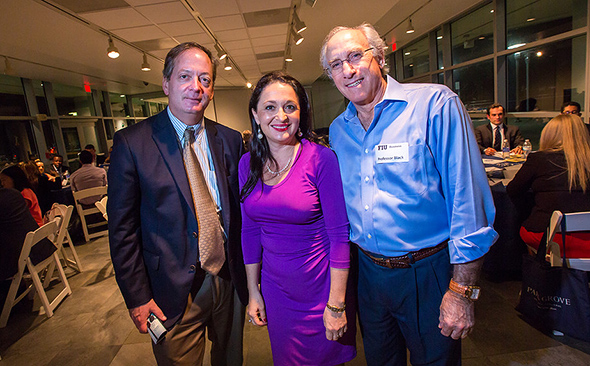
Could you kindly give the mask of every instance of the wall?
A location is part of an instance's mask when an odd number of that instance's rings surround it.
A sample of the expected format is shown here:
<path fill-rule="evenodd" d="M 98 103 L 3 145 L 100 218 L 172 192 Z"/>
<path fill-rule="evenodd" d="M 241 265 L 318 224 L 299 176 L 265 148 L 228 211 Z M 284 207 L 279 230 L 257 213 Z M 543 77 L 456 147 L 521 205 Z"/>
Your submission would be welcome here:
<path fill-rule="evenodd" d="M 331 80 L 320 78 L 313 83 L 310 94 L 314 120 L 313 124 L 313 128 L 316 129 L 329 126 L 335 118 L 345 110 L 347 103 L 346 99 L 339 92 Z"/>
<path fill-rule="evenodd" d="M 246 129 L 251 129 L 248 113 L 248 105 L 251 93 L 251 89 L 220 89 L 215 91 L 213 100 L 208 107 L 205 114 L 207 118 L 217 121 L 222 124 L 241 132 Z"/>

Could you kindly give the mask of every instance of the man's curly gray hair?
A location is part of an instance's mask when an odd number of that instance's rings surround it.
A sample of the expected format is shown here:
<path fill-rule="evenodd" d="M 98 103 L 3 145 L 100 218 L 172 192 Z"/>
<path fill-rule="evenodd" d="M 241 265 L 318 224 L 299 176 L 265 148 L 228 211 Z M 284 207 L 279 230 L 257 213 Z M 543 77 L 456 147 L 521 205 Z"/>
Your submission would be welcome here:
<path fill-rule="evenodd" d="M 332 77 L 329 70 L 328 61 L 326 57 L 327 51 L 327 44 L 333 36 L 341 31 L 348 30 L 356 30 L 362 32 L 366 38 L 370 46 L 373 47 L 372 53 L 373 55 L 379 63 L 384 65 L 381 69 L 382 77 L 388 74 L 388 68 L 385 64 L 385 54 L 386 44 L 372 25 L 368 23 L 363 23 L 356 27 L 352 27 L 338 26 L 332 29 L 324 39 L 320 55 L 320 62 L 327 76 Z"/>

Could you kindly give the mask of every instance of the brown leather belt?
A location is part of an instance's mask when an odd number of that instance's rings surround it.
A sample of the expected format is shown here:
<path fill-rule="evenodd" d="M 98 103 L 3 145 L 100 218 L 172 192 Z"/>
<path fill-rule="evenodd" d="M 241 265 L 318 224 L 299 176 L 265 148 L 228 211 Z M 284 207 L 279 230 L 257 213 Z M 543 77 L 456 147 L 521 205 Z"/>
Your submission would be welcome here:
<path fill-rule="evenodd" d="M 446 240 L 434 247 L 426 248 L 412 252 L 402 256 L 392 257 L 376 257 L 359 247 L 360 250 L 366 255 L 376 264 L 380 266 L 392 269 L 395 268 L 411 268 L 411 264 L 428 257 L 448 247 L 448 240 Z"/>

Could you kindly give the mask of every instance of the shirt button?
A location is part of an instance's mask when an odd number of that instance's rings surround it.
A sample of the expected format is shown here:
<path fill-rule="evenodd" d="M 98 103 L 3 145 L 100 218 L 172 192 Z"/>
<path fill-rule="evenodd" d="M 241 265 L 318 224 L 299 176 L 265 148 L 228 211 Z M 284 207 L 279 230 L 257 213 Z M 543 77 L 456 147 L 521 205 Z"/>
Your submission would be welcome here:
<path fill-rule="evenodd" d="M 371 233 L 370 235 L 369 233 L 367 236 L 368 239 L 371 239 L 372 237 Z"/>
<path fill-rule="evenodd" d="M 196 266 L 194 265 L 190 265 L 189 269 L 189 273 L 191 273 L 195 272 L 196 268 Z"/>
<path fill-rule="evenodd" d="M 369 153 L 369 149 L 365 149 L 365 153 L 368 154 Z"/>
<path fill-rule="evenodd" d="M 194 238 L 198 238 L 198 234 L 195 232 L 192 233 L 192 234 Z"/>
<path fill-rule="evenodd" d="M 368 211 L 369 209 L 369 205 L 365 205 L 364 209 L 365 207 L 365 211 Z"/>
<path fill-rule="evenodd" d="M 367 184 L 370 180 L 370 179 L 367 175 L 367 178 L 366 176 L 364 180 Z"/>

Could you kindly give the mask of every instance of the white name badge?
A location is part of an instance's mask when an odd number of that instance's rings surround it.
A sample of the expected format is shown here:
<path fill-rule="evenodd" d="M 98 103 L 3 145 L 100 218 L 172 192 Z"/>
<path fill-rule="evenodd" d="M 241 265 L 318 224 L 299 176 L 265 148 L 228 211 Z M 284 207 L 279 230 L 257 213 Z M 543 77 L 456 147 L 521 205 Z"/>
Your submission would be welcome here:
<path fill-rule="evenodd" d="M 376 156 L 376 162 L 379 164 L 384 163 L 405 162 L 409 162 L 409 143 L 405 142 L 406 143 L 387 144 L 383 144 L 377 145 Z"/>

